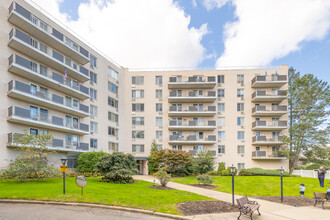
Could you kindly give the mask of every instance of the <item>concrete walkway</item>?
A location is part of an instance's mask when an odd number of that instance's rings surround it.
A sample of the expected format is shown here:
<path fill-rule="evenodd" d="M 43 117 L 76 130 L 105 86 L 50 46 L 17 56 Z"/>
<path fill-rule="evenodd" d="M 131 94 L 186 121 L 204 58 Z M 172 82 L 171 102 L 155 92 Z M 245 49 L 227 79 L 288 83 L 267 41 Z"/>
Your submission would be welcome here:
<path fill-rule="evenodd" d="M 328 205 L 324 211 L 319 205 L 316 207 L 295 207 L 281 204 L 258 199 L 252 199 L 257 201 L 261 206 L 260 208 L 261 216 L 254 212 L 253 218 L 257 220 L 285 220 L 289 219 L 310 220 L 330 220 L 330 206 Z M 194 193 L 219 200 L 231 203 L 232 201 L 232 195 L 228 193 L 225 193 L 213 190 L 205 189 L 177 183 L 169 182 L 167 186 L 174 189 L 186 191 Z M 196 219 L 201 220 L 208 219 L 212 220 L 213 219 L 237 219 L 238 215 L 237 213 L 225 213 L 223 214 L 213 214 L 201 215 L 193 216 L 192 219 Z M 149 181 L 159 183 L 153 176 L 136 175 L 133 179 Z M 241 219 L 250 219 L 246 216 L 242 216 Z M 235 199 L 242 196 L 235 195 Z"/>

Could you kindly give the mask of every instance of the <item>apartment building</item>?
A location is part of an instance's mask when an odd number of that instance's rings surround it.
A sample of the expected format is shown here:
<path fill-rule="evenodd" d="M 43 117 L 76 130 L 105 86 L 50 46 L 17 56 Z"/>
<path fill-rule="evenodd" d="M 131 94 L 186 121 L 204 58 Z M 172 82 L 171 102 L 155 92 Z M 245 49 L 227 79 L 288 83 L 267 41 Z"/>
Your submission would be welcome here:
<path fill-rule="evenodd" d="M 260 69 L 221 70 L 135 71 L 121 67 L 84 42 L 50 17 L 28 4 L 23 0 L 3 0 L 0 6 L 1 50 L 0 70 L 2 74 L 0 93 L 2 101 L 1 110 L 0 167 L 6 166 L 18 154 L 19 144 L 13 144 L 15 138 L 26 132 L 30 134 L 47 133 L 53 135 L 54 141 L 47 146 L 56 151 L 53 163 L 58 165 L 62 157 L 68 158 L 69 167 L 75 168 L 78 155 L 87 151 L 103 151 L 107 152 L 120 151 L 134 154 L 141 174 L 147 174 L 147 159 L 149 155 L 152 141 L 155 139 L 160 148 L 183 150 L 195 155 L 200 151 L 209 150 L 214 156 L 216 163 L 225 162 L 226 166 L 233 164 L 240 169 L 252 167 L 275 168 L 288 167 L 288 160 L 277 152 L 282 143 L 281 138 L 287 134 L 287 83 L 288 65 L 282 65 L 278 68 Z"/>

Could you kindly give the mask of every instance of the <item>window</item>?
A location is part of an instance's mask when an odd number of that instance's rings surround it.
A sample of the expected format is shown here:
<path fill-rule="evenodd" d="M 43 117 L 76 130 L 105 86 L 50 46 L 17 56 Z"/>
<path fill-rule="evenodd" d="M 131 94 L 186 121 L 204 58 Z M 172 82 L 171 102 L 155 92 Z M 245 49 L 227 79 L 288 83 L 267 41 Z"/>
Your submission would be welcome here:
<path fill-rule="evenodd" d="M 244 98 L 244 89 L 237 89 L 237 97 Z"/>
<path fill-rule="evenodd" d="M 162 112 L 163 111 L 162 106 L 162 104 L 161 103 L 157 103 L 156 106 L 156 112 Z"/>
<path fill-rule="evenodd" d="M 79 101 L 76 99 L 74 99 L 70 97 L 66 96 L 65 99 L 65 105 L 72 108 L 79 109 Z"/>
<path fill-rule="evenodd" d="M 93 83 L 97 83 L 97 74 L 90 71 L 90 79 Z"/>
<path fill-rule="evenodd" d="M 158 139 L 162 139 L 163 137 L 163 131 L 156 131 L 156 138 Z"/>
<path fill-rule="evenodd" d="M 225 152 L 225 146 L 223 145 L 218 145 L 218 153 L 220 154 L 224 154 Z"/>
<path fill-rule="evenodd" d="M 96 128 L 98 127 L 96 122 L 92 122 L 91 120 L 90 125 L 90 131 L 93 132 L 97 132 L 98 129 Z"/>
<path fill-rule="evenodd" d="M 71 148 L 78 147 L 79 143 L 79 136 L 72 135 L 66 134 L 65 135 L 65 145 L 69 148 Z"/>
<path fill-rule="evenodd" d="M 144 104 L 132 104 L 132 111 L 135 112 L 144 112 Z"/>
<path fill-rule="evenodd" d="M 97 58 L 95 56 L 91 55 L 90 56 L 90 62 L 91 66 L 96 67 L 97 65 Z"/>
<path fill-rule="evenodd" d="M 244 75 L 237 75 L 237 83 L 239 83 L 243 84 L 244 82 Z"/>
<path fill-rule="evenodd" d="M 244 154 L 244 145 L 238 145 L 237 148 L 237 153 Z"/>
<path fill-rule="evenodd" d="M 182 150 L 182 145 L 173 145 L 172 148 L 172 150 Z"/>
<path fill-rule="evenodd" d="M 68 158 L 67 161 L 67 167 L 70 168 L 77 168 L 78 163 L 77 160 L 78 159 Z"/>
<path fill-rule="evenodd" d="M 143 85 L 144 83 L 144 77 L 142 76 L 134 76 L 136 77 L 132 77 L 132 85 Z"/>
<path fill-rule="evenodd" d="M 48 47 L 45 45 L 41 43 L 39 43 L 40 50 L 45 53 L 47 54 Z"/>
<path fill-rule="evenodd" d="M 132 152 L 144 152 L 144 145 L 132 145 Z"/>
<path fill-rule="evenodd" d="M 261 147 L 260 149 L 260 146 L 256 146 L 256 151 L 260 151 Z"/>
<path fill-rule="evenodd" d="M 90 142 L 90 148 L 97 148 L 97 139 L 92 139 L 91 137 Z"/>
<path fill-rule="evenodd" d="M 90 88 L 90 96 L 91 98 L 96 100 L 97 98 L 97 90 Z"/>
<path fill-rule="evenodd" d="M 30 134 L 33 135 L 37 135 L 38 133 L 38 129 L 36 129 L 30 128 Z"/>
<path fill-rule="evenodd" d="M 223 103 L 218 103 L 218 111 L 221 112 L 225 111 L 225 104 Z"/>
<path fill-rule="evenodd" d="M 97 106 L 91 105 L 90 106 L 90 116 L 95 117 L 97 116 Z"/>
<path fill-rule="evenodd" d="M 237 103 L 237 111 L 244 111 L 244 103 Z"/>
<path fill-rule="evenodd" d="M 156 76 L 155 78 L 156 82 L 156 85 L 162 85 L 162 76 Z"/>
<path fill-rule="evenodd" d="M 218 89 L 218 97 L 224 97 L 225 96 L 225 92 L 224 89 Z"/>
<path fill-rule="evenodd" d="M 76 51 L 78 51 L 78 45 L 71 40 L 69 38 L 65 37 L 65 44 L 72 48 Z"/>
<path fill-rule="evenodd" d="M 162 150 L 162 145 L 157 145 L 157 150 L 159 150 L 157 151 Z"/>
<path fill-rule="evenodd" d="M 66 127 L 71 127 L 77 129 L 78 129 L 79 125 L 79 119 L 71 116 L 66 115 L 65 118 L 65 123 Z"/>
<path fill-rule="evenodd" d="M 118 101 L 110 97 L 108 97 L 108 105 L 114 107 L 114 108 L 118 108 Z"/>
<path fill-rule="evenodd" d="M 113 93 L 116 94 L 118 94 L 118 86 L 117 86 L 114 84 L 110 82 L 108 82 L 108 90 Z"/>
<path fill-rule="evenodd" d="M 118 122 L 118 115 L 111 112 L 108 112 L 108 120 L 112 121 L 113 122 Z"/>
<path fill-rule="evenodd" d="M 225 139 L 225 131 L 218 131 L 218 139 L 223 140 Z"/>
<path fill-rule="evenodd" d="M 223 117 L 219 117 L 218 120 L 218 126 L 224 126 L 225 124 L 225 118 Z"/>
<path fill-rule="evenodd" d="M 237 134 L 237 139 L 240 140 L 244 140 L 244 131 L 238 131 Z"/>
<path fill-rule="evenodd" d="M 156 126 L 163 126 L 163 118 L 161 117 L 156 117 Z"/>
<path fill-rule="evenodd" d="M 218 84 L 224 83 L 224 75 L 218 75 Z"/>
<path fill-rule="evenodd" d="M 237 168 L 239 172 L 241 169 L 245 169 L 245 164 L 243 163 L 238 163 L 237 166 L 239 168 Z"/>
<path fill-rule="evenodd" d="M 108 67 L 108 72 L 109 76 L 116 80 L 118 80 L 118 72 L 113 69 L 110 67 Z"/>
<path fill-rule="evenodd" d="M 132 117 L 132 125 L 144 125 L 144 117 Z"/>
<path fill-rule="evenodd" d="M 162 98 L 162 90 L 156 90 L 156 98 Z"/>
<path fill-rule="evenodd" d="M 244 117 L 238 117 L 237 120 L 237 125 L 240 126 L 244 126 Z"/>
<path fill-rule="evenodd" d="M 109 152 L 112 151 L 118 151 L 118 145 L 119 147 L 118 143 L 110 142 L 108 142 L 108 148 Z"/>
<path fill-rule="evenodd" d="M 118 134 L 118 129 L 112 127 L 108 127 L 108 134 L 112 136 L 116 136 L 117 138 Z"/>
<path fill-rule="evenodd" d="M 143 139 L 144 139 L 144 131 L 132 131 L 132 138 Z"/>
<path fill-rule="evenodd" d="M 194 145 L 193 148 L 194 151 L 203 152 L 204 150 L 204 146 L 202 145 Z"/>
<path fill-rule="evenodd" d="M 144 98 L 144 90 L 132 90 L 132 98 Z"/>

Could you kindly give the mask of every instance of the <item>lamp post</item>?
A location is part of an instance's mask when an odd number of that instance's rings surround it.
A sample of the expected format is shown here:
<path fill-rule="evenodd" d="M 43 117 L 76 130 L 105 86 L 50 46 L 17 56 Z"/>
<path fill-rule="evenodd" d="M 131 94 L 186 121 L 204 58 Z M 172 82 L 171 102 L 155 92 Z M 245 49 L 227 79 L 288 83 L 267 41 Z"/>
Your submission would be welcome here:
<path fill-rule="evenodd" d="M 233 164 L 232 165 L 230 168 L 231 168 L 232 176 L 232 206 L 236 205 L 235 204 L 234 199 L 234 182 L 235 168 Z"/>
<path fill-rule="evenodd" d="M 61 159 L 62 166 L 61 166 L 60 170 L 63 174 L 63 195 L 65 195 L 65 173 L 67 170 L 66 164 L 67 160 L 68 159 L 62 158 L 64 159 Z"/>
<path fill-rule="evenodd" d="M 281 176 L 281 201 L 283 204 L 283 176 L 284 170 L 281 166 L 280 172 Z"/>

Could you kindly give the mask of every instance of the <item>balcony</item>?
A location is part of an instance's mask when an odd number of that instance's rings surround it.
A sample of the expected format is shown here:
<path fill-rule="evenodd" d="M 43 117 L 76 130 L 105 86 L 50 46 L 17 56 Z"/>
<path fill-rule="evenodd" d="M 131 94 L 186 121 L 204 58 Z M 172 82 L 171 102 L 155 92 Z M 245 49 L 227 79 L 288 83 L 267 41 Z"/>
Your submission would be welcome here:
<path fill-rule="evenodd" d="M 66 140 L 54 138 L 51 143 L 47 143 L 46 146 L 48 149 L 57 151 L 62 152 L 76 152 L 81 153 L 85 152 L 89 150 L 89 145 L 88 143 L 78 142 L 70 142 L 68 143 L 64 141 Z M 24 146 L 19 143 L 19 139 L 25 134 L 15 133 L 9 133 L 8 136 L 8 141 L 7 146 L 10 147 L 21 147 Z"/>
<path fill-rule="evenodd" d="M 15 54 L 14 54 L 9 57 L 8 62 L 9 60 L 9 66 L 8 71 L 15 74 L 25 78 L 30 79 L 36 82 L 46 86 L 55 90 L 58 90 L 75 98 L 82 100 L 89 99 L 89 89 L 75 81 L 68 78 L 65 81 L 63 76 L 57 73 L 51 71 L 46 67 L 35 62 Z"/>
<path fill-rule="evenodd" d="M 208 136 L 204 139 L 199 139 L 194 135 L 189 135 L 185 140 L 184 136 L 172 135 L 170 135 L 169 140 L 169 144 L 174 145 L 212 145 L 216 143 L 216 136 L 214 135 L 210 135 Z"/>
<path fill-rule="evenodd" d="M 275 92 L 275 93 L 271 91 L 255 91 L 252 95 L 252 102 L 279 102 L 284 100 L 287 99 L 287 91 L 281 90 L 279 90 Z"/>
<path fill-rule="evenodd" d="M 287 75 L 272 75 L 268 76 L 256 76 L 252 79 L 252 83 L 251 84 L 252 88 L 279 88 L 288 83 L 287 76 Z"/>
<path fill-rule="evenodd" d="M 263 160 L 277 160 L 288 159 L 283 155 L 279 154 L 278 152 L 274 153 L 269 153 L 266 151 L 253 151 L 252 154 L 252 159 Z"/>
<path fill-rule="evenodd" d="M 280 116 L 284 115 L 288 113 L 287 106 L 285 105 L 281 105 L 277 106 L 270 106 L 269 108 L 265 106 L 256 106 L 252 108 L 252 116 L 258 117 L 261 116 Z"/>
<path fill-rule="evenodd" d="M 81 123 L 74 124 L 65 124 L 64 118 L 47 114 L 42 114 L 40 113 L 36 115 L 31 113 L 29 109 L 26 109 L 15 106 L 8 107 L 8 121 L 14 123 L 23 124 L 25 125 L 38 127 L 51 130 L 54 130 L 67 133 L 81 135 L 89 135 L 89 125 Z"/>
<path fill-rule="evenodd" d="M 170 77 L 168 84 L 168 88 L 171 89 L 211 89 L 215 87 L 216 83 L 216 79 L 214 76 L 204 77 L 201 78 L 196 76 L 192 76 L 194 77 L 189 77 L 184 81 L 181 80 L 183 79 L 179 79 L 176 77 Z"/>
<path fill-rule="evenodd" d="M 189 153 L 193 156 L 197 156 L 198 152 L 199 153 L 201 152 L 197 150 L 189 150 Z M 209 152 L 214 156 L 216 156 L 216 151 L 207 151 Z"/>
<path fill-rule="evenodd" d="M 169 96 L 168 99 L 170 103 L 175 103 L 179 102 L 184 103 L 213 103 L 216 99 L 216 92 L 214 91 L 204 91 L 203 94 L 198 94 L 198 92 L 196 91 L 190 91 L 188 92 L 184 95 L 175 91 L 171 91 Z"/>
<path fill-rule="evenodd" d="M 187 122 L 184 122 L 175 120 L 171 120 L 169 123 L 169 130 L 182 131 L 211 131 L 215 129 L 216 129 L 216 121 L 212 120 L 207 121 L 207 123 L 199 123 L 199 122 L 195 120 L 191 120 Z"/>
<path fill-rule="evenodd" d="M 252 144 L 257 145 L 279 145 L 283 144 L 282 140 L 283 138 L 282 136 L 269 138 L 270 137 L 262 136 L 256 136 L 252 137 Z"/>
<path fill-rule="evenodd" d="M 188 106 L 188 108 L 184 110 L 180 107 L 174 106 L 170 106 L 168 115 L 171 116 L 193 116 L 191 117 L 198 116 L 206 116 L 206 117 L 210 116 L 214 116 L 216 113 L 216 106 L 207 106 L 207 108 L 203 109 L 201 109 L 195 106 Z"/>
<path fill-rule="evenodd" d="M 85 82 L 89 80 L 89 71 L 85 68 L 83 66 L 79 65 L 70 59 L 64 56 L 53 49 L 49 48 L 43 44 L 36 40 L 30 37 L 30 36 L 15 28 L 9 34 L 10 39 L 8 45 L 8 46 L 30 57 L 32 57 L 36 60 L 53 68 L 64 74 L 66 70 L 68 75 L 68 76 L 72 78 L 76 79 L 81 82 Z"/>
<path fill-rule="evenodd" d="M 288 128 L 287 125 L 287 121 L 276 121 L 272 122 L 260 121 L 256 121 L 252 123 L 252 130 L 255 131 L 280 131 Z"/>
<path fill-rule="evenodd" d="M 21 82 L 17 80 L 11 80 L 8 85 L 8 96 L 14 98 L 30 103 L 40 106 L 53 109 L 72 115 L 80 117 L 85 117 L 89 116 L 89 107 L 85 105 L 76 103 L 78 104 L 75 108 L 72 103 L 68 103 L 64 104 L 64 97 L 46 92 L 36 91 L 32 90 L 30 85 Z"/>
<path fill-rule="evenodd" d="M 9 9 L 9 14 L 8 21 L 31 35 L 32 36 L 39 39 L 49 45 L 56 49 L 65 55 L 69 57 L 83 65 L 89 62 L 89 55 L 88 51 L 78 45 L 66 37 L 61 33 L 55 29 L 50 27 L 44 22 L 32 14 L 27 10 L 18 4 L 13 2 Z"/>

